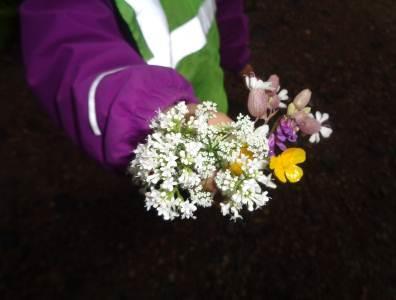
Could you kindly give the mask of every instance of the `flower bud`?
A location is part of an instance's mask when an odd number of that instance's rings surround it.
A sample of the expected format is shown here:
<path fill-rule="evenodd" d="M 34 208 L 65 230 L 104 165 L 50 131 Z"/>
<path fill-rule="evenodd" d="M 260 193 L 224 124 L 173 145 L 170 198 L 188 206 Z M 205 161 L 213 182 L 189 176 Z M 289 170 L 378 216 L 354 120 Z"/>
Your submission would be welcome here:
<path fill-rule="evenodd" d="M 297 109 L 300 110 L 301 110 L 309 103 L 312 93 L 309 89 L 305 89 L 299 93 L 294 99 L 293 102 Z"/>
<path fill-rule="evenodd" d="M 269 77 L 268 81 L 271 82 L 271 87 L 272 89 L 275 94 L 279 87 L 279 77 L 276 75 L 274 74 Z"/>
<path fill-rule="evenodd" d="M 321 124 L 314 118 L 308 115 L 304 112 L 299 112 L 294 115 L 294 118 L 298 126 L 302 132 L 308 135 L 311 135 L 316 133 L 320 131 L 321 127 Z"/>
<path fill-rule="evenodd" d="M 268 94 L 267 96 L 264 89 L 252 89 L 249 94 L 248 101 L 248 110 L 249 112 L 253 117 L 260 118 L 266 114 L 268 105 Z"/>

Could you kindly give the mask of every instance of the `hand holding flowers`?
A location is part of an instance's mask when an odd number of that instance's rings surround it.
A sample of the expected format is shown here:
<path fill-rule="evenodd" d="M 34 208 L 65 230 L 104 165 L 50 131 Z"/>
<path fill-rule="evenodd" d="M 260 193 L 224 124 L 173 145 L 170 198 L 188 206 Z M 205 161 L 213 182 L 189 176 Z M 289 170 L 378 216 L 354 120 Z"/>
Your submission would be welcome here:
<path fill-rule="evenodd" d="M 134 175 L 134 179 L 142 185 L 146 198 L 146 209 L 154 208 L 166 220 L 193 218 L 198 207 L 213 206 L 215 191 L 221 195 L 220 207 L 222 215 L 228 215 L 234 220 L 241 217 L 240 213 L 245 207 L 249 211 L 253 211 L 265 205 L 269 199 L 268 190 L 276 187 L 272 178 L 272 170 L 280 182 L 298 182 L 304 173 L 298 165 L 305 160 L 305 150 L 294 147 L 288 148 L 288 144 L 295 144 L 300 133 L 310 135 L 310 141 L 315 142 L 319 141 L 321 135 L 327 138 L 331 133 L 331 129 L 323 124 L 328 118 L 327 114 L 316 113 L 316 119 L 310 112 L 308 105 L 311 95 L 309 90 L 302 91 L 287 107 L 284 101 L 288 100 L 287 91 L 280 89 L 279 78 L 274 74 L 265 82 L 251 75 L 246 78 L 247 86 L 250 90 L 248 105 L 249 112 L 256 120 L 252 120 L 247 116 L 240 115 L 234 122 L 225 115 L 217 112 L 215 104 L 208 101 L 193 107 L 181 102 L 164 113 L 160 112 L 151 123 L 153 133 L 149 135 L 145 144 L 140 144 L 135 151 L 135 157 L 128 170 Z M 277 119 L 270 130 L 269 123 L 284 106 L 288 111 Z"/>

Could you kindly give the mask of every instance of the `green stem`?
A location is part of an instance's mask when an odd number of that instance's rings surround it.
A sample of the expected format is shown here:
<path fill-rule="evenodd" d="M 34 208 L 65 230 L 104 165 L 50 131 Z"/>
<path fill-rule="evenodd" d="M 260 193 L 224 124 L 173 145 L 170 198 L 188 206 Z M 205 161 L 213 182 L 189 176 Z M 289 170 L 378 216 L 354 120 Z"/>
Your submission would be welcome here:
<path fill-rule="evenodd" d="M 220 163 L 220 159 L 217 154 L 217 148 L 215 149 L 212 145 L 211 140 L 208 140 L 209 147 L 211 152 L 214 154 L 217 164 L 218 166 Z"/>

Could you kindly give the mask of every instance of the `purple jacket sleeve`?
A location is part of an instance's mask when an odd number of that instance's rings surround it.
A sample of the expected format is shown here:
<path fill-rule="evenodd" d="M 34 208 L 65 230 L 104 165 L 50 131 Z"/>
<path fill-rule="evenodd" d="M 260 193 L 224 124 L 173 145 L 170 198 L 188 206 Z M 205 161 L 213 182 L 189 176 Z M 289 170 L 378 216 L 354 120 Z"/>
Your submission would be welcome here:
<path fill-rule="evenodd" d="M 224 68 L 234 72 L 238 72 L 242 70 L 244 66 L 250 62 L 249 37 L 248 17 L 244 13 L 244 0 L 217 0 L 217 17 L 216 15 L 221 41 L 221 63 Z"/>
<path fill-rule="evenodd" d="M 172 69 L 147 65 L 136 52 L 124 39 L 118 28 L 115 12 L 108 0 L 26 0 L 20 9 L 21 19 L 23 55 L 27 73 L 27 81 L 44 108 L 75 142 L 81 145 L 88 154 L 106 167 L 118 169 L 125 168 L 137 143 L 142 141 L 149 131 L 148 125 L 157 110 L 168 107 L 180 100 L 191 102 L 197 102 L 190 84 L 180 75 Z"/>

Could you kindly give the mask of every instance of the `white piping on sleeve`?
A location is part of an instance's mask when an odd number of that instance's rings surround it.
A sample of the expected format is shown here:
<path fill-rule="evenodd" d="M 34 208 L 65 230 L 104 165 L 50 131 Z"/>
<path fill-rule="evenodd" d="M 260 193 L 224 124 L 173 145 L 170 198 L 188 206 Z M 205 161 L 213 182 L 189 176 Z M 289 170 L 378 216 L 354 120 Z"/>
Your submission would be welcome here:
<path fill-rule="evenodd" d="M 109 75 L 120 71 L 128 67 L 126 66 L 122 67 L 121 67 L 104 72 L 98 75 L 95 79 L 91 85 L 88 95 L 88 111 L 89 123 L 91 128 L 93 132 L 96 136 L 100 136 L 102 134 L 98 124 L 96 112 L 96 92 L 99 85 L 104 78 Z"/>

